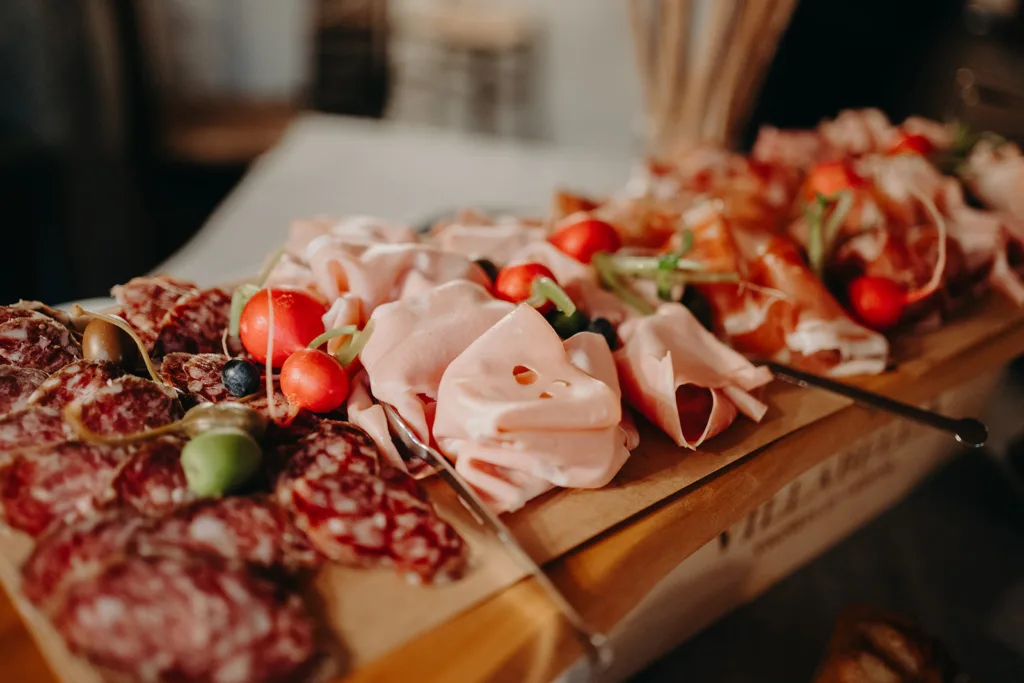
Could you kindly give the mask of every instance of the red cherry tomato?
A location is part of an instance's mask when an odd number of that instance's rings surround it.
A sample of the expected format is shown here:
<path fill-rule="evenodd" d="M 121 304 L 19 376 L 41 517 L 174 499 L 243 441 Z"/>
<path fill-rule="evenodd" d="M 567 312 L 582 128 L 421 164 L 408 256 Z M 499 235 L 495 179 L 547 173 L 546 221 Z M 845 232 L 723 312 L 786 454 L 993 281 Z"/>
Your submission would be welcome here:
<path fill-rule="evenodd" d="M 930 139 L 922 135 L 916 134 L 901 133 L 900 137 L 888 150 L 888 155 L 911 154 L 915 154 L 926 156 L 932 153 L 935 149 Z"/>
<path fill-rule="evenodd" d="M 327 310 L 324 304 L 309 294 L 296 290 L 283 290 L 273 289 L 273 367 L 280 367 L 290 355 L 306 346 L 316 337 L 325 331 L 322 319 Z M 239 323 L 240 338 L 245 349 L 260 363 L 266 363 L 269 313 L 267 289 L 257 292 L 247 303 L 242 312 Z"/>
<path fill-rule="evenodd" d="M 560 229 L 549 237 L 549 241 L 561 251 L 583 263 L 589 264 L 596 253 L 603 252 L 613 253 L 621 247 L 621 237 L 613 226 L 606 222 L 600 220 L 588 218 L 566 226 Z"/>
<path fill-rule="evenodd" d="M 865 184 L 864 179 L 857 175 L 847 162 L 841 161 L 820 163 L 811 168 L 804 183 L 804 194 L 807 199 L 812 199 L 819 194 L 829 197 L 834 196 L 837 192 L 856 188 Z"/>
<path fill-rule="evenodd" d="M 862 276 L 853 281 L 849 288 L 849 300 L 851 309 L 859 320 L 872 329 L 883 331 L 892 327 L 900 321 L 907 302 L 907 295 L 903 287 L 889 278 L 874 276 Z"/>
<path fill-rule="evenodd" d="M 495 295 L 499 298 L 514 303 L 519 303 L 529 299 L 532 293 L 532 282 L 539 277 L 546 277 L 555 279 L 550 269 L 540 263 L 524 263 L 504 267 L 499 272 L 495 280 L 494 289 Z"/>
<path fill-rule="evenodd" d="M 305 348 L 292 353 L 284 362 L 280 372 L 281 388 L 289 403 L 298 408 L 303 408 L 315 413 L 328 413 L 340 407 L 348 397 L 350 389 L 350 380 L 345 369 L 337 359 L 324 351 Z"/>

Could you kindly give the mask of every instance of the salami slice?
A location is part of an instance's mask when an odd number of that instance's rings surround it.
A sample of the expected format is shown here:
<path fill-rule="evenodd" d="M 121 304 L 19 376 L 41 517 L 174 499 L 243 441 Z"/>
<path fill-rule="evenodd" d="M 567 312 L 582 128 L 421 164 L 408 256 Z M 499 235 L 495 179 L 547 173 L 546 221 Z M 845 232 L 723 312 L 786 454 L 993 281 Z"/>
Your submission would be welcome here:
<path fill-rule="evenodd" d="M 7 365 L 0 365 L 0 416 L 23 408 L 27 403 L 34 390 L 47 379 L 46 374 L 38 370 Z"/>
<path fill-rule="evenodd" d="M 138 530 L 151 522 L 147 518 L 120 510 L 109 510 L 101 514 L 60 527 L 40 538 L 29 557 L 22 566 L 21 591 L 30 601 L 46 610 L 60 603 L 61 589 L 70 583 L 92 577 L 99 573 L 105 565 L 118 560 Z"/>
<path fill-rule="evenodd" d="M 16 319 L 29 319 L 44 320 L 48 318 L 44 314 L 28 309 L 16 306 L 0 306 L 0 324 Z"/>
<path fill-rule="evenodd" d="M 113 381 L 87 398 L 72 405 L 80 407 L 80 419 L 87 428 L 99 434 L 130 434 L 161 426 L 181 418 L 183 413 L 181 405 L 171 390 L 155 382 L 132 376 L 125 376 Z"/>
<path fill-rule="evenodd" d="M 439 517 L 430 505 L 379 478 L 356 474 L 339 474 L 332 476 L 298 480 L 290 494 L 297 526 L 305 532 L 315 548 L 331 560 L 357 567 L 394 566 L 411 581 L 441 583 L 457 577 L 465 566 L 465 544 L 452 527 Z"/>
<path fill-rule="evenodd" d="M 28 406 L 0 418 L 0 466 L 6 464 L 13 456 L 14 450 L 55 444 L 74 437 L 74 434 L 61 413 L 53 409 L 34 406 Z"/>
<path fill-rule="evenodd" d="M 72 584 L 53 620 L 71 650 L 108 669 L 148 682 L 271 683 L 302 680 L 315 658 L 314 627 L 299 598 L 271 582 L 219 563 L 167 558 L 129 558 L 108 566 L 95 577 Z"/>
<path fill-rule="evenodd" d="M 66 312 L 62 310 L 53 308 L 39 301 L 25 300 L 20 300 L 15 304 L 2 308 L 11 310 L 8 314 L 12 317 L 33 317 L 40 316 L 51 319 L 69 328 L 73 328 L 73 322 L 71 316 Z M 0 311 L 0 322 L 4 321 L 5 312 Z"/>
<path fill-rule="evenodd" d="M 164 276 L 134 278 L 127 283 L 114 287 L 111 293 L 123 309 L 123 317 L 135 330 L 145 344 L 151 348 L 158 336 L 162 322 L 167 314 L 181 298 L 195 291 L 196 287 L 191 283 Z"/>
<path fill-rule="evenodd" d="M 0 504 L 6 524 L 34 536 L 39 535 L 55 524 L 61 524 L 90 515 L 113 497 L 112 483 L 119 465 L 126 457 L 125 450 L 110 446 L 71 441 L 44 448 L 22 451 L 0 474 Z"/>
<path fill-rule="evenodd" d="M 167 514 L 196 500 L 195 496 L 188 488 L 180 457 L 183 441 L 175 437 L 164 437 L 140 444 L 117 475 L 113 483 L 114 492 L 119 503 L 144 515 L 157 517 Z"/>
<path fill-rule="evenodd" d="M 161 374 L 178 389 L 194 397 L 197 402 L 218 402 L 234 398 L 223 384 L 221 371 L 230 358 L 221 354 L 207 353 L 193 355 L 176 351 L 164 357 L 161 367 Z"/>
<path fill-rule="evenodd" d="M 290 520 L 288 513 L 274 502 L 263 498 L 230 497 L 222 499 L 201 501 L 158 520 L 137 539 L 136 552 L 145 555 L 159 554 L 171 549 L 219 557 L 230 562 L 290 572 L 319 564 L 319 555 L 313 550 L 305 536 Z"/>
<path fill-rule="evenodd" d="M 0 324 L 0 364 L 7 364 L 39 370 L 49 374 L 81 357 L 81 345 L 68 328 L 48 318 L 19 317 Z"/>
<path fill-rule="evenodd" d="M 279 500 L 287 507 L 291 502 L 291 493 L 299 479 L 311 479 L 343 473 L 352 473 L 372 476 L 377 474 L 379 470 L 377 449 L 374 443 L 367 434 L 357 427 L 348 423 L 332 420 L 321 420 L 315 429 L 299 439 L 297 443 L 284 446 L 278 449 L 284 459 L 283 470 L 277 478 L 275 490 Z"/>
<path fill-rule="evenodd" d="M 228 326 L 231 302 L 231 295 L 224 290 L 215 288 L 192 292 L 179 300 L 161 322 L 157 337 L 153 347 L 154 355 L 161 356 L 175 352 L 198 353 L 215 353 L 222 350 L 222 336 Z"/>
<path fill-rule="evenodd" d="M 65 366 L 46 379 L 29 398 L 28 402 L 33 405 L 58 409 L 62 409 L 71 402 L 88 398 L 111 382 L 124 374 L 123 370 L 115 364 L 102 361 L 92 361 L 80 360 Z"/>

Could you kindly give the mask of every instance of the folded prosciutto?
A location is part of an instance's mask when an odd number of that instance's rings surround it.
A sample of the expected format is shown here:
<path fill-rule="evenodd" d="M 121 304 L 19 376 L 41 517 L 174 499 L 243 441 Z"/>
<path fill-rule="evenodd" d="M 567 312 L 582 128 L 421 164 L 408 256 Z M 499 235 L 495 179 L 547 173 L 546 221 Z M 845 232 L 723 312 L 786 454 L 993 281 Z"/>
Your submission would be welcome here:
<path fill-rule="evenodd" d="M 553 486 L 593 488 L 607 484 L 628 458 L 627 444 L 635 446 L 636 436 L 628 422 L 624 426 L 621 397 L 611 352 L 602 336 L 583 332 L 564 343 L 538 311 L 522 304 L 477 339 L 449 365 L 441 379 L 432 433 L 441 451 L 456 462 L 456 469 L 480 491 L 497 511 L 511 511 Z"/>
<path fill-rule="evenodd" d="M 796 245 L 784 237 L 765 231 L 733 226 L 711 206 L 689 216 L 694 238 L 689 256 L 706 264 L 709 269 L 738 273 L 742 282 L 699 286 L 713 308 L 717 331 L 732 346 L 742 353 L 799 366 L 809 370 L 835 376 L 876 373 L 884 369 L 888 353 L 888 343 L 884 336 L 854 322 L 805 263 Z"/>
<path fill-rule="evenodd" d="M 438 387 L 449 364 L 491 327 L 514 309 L 513 304 L 495 299 L 480 285 L 464 280 L 456 280 L 428 290 L 423 293 L 379 306 L 371 317 L 373 331 L 360 355 L 372 395 L 382 402 L 391 404 L 421 438 L 428 439 L 434 404 L 438 396 Z M 373 435 L 380 430 L 372 425 L 361 424 L 360 412 L 349 416 Z M 368 408 L 365 400 L 357 406 L 357 410 Z M 353 397 L 357 400 L 362 399 L 354 392 Z"/>
<path fill-rule="evenodd" d="M 667 303 L 660 306 L 656 314 L 628 321 L 618 330 L 624 345 L 614 354 L 626 401 L 664 431 L 679 445 L 694 449 L 728 427 L 740 413 L 759 423 L 768 408 L 749 393 L 771 381 L 772 375 L 766 368 L 755 366 L 738 353 L 727 347 L 706 330 L 685 307 L 677 303 Z"/>

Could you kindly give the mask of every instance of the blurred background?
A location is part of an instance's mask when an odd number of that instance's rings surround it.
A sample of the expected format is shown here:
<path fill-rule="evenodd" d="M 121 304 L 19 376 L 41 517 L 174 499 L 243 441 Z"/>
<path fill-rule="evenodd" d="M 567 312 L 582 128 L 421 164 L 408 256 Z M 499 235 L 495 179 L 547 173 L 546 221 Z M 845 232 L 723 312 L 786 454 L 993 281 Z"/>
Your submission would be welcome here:
<path fill-rule="evenodd" d="M 611 0 L 160 0 L 6 0 L 0 5 L 0 193 L 4 210 L 3 244 L 8 257 L 0 273 L 0 299 L 37 298 L 55 301 L 104 294 L 111 285 L 148 270 L 188 240 L 259 155 L 273 145 L 296 115 L 307 109 L 595 150 L 627 161 L 642 152 L 643 108 L 624 2 Z M 913 112 L 939 118 L 957 115 L 1019 140 L 1024 87 L 1023 23 L 1016 0 L 803 0 L 798 6 L 739 142 L 749 144 L 758 125 L 809 126 L 845 107 L 879 106 L 896 121 Z M 955 74 L 967 68 L 977 82 L 968 101 L 960 96 Z"/>

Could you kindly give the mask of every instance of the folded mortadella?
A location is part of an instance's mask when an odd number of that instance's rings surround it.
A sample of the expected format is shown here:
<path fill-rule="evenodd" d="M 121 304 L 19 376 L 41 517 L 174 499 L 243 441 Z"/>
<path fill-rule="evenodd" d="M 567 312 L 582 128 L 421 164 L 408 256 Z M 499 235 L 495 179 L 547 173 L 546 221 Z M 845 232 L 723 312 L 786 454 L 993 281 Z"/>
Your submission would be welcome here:
<path fill-rule="evenodd" d="M 653 315 L 628 321 L 618 330 L 624 344 L 615 354 L 622 390 L 627 402 L 668 434 L 679 445 L 694 449 L 729 426 L 740 413 L 759 422 L 768 408 L 748 392 L 769 383 L 773 377 L 766 368 L 754 366 L 741 355 L 726 346 L 705 329 L 685 307 L 677 303 L 665 303 Z"/>
<path fill-rule="evenodd" d="M 439 385 L 433 435 L 439 447 L 500 512 L 513 510 L 552 486 L 593 488 L 603 486 L 614 477 L 628 456 L 627 443 L 635 443 L 628 424 L 622 425 L 622 407 L 610 350 L 601 337 L 587 332 L 564 344 L 540 313 L 522 304 L 477 339 L 447 367 Z"/>
<path fill-rule="evenodd" d="M 432 245 L 422 244 L 374 244 L 369 246 L 339 242 L 328 239 L 312 241 L 307 250 L 307 259 L 321 294 L 332 301 L 348 292 L 361 300 L 363 315 L 370 315 L 377 306 L 400 299 L 404 296 L 426 291 L 434 286 L 455 280 L 468 280 L 488 287 L 490 282 L 485 272 L 465 256 L 444 251 Z"/>
<path fill-rule="evenodd" d="M 495 299 L 480 285 L 462 279 L 441 285 L 423 293 L 379 306 L 371 316 L 373 331 L 359 357 L 369 379 L 372 395 L 380 401 L 391 404 L 422 439 L 429 438 L 430 416 L 442 376 L 449 364 L 491 327 L 515 308 L 512 304 Z"/>
<path fill-rule="evenodd" d="M 485 258 L 502 265 L 510 255 L 532 243 L 544 241 L 546 234 L 545 229 L 541 226 L 509 217 L 501 217 L 494 221 L 481 216 L 477 222 L 452 222 L 439 227 L 432 232 L 431 241 L 444 250 L 462 254 L 472 259 Z"/>
<path fill-rule="evenodd" d="M 289 235 L 285 245 L 285 250 L 291 257 L 305 262 L 309 246 L 317 240 L 324 239 L 344 243 L 365 245 L 395 243 L 412 243 L 417 241 L 417 234 L 408 226 L 389 224 L 380 219 L 362 215 L 355 215 L 339 219 L 328 217 L 319 217 L 293 221 L 289 227 Z"/>

